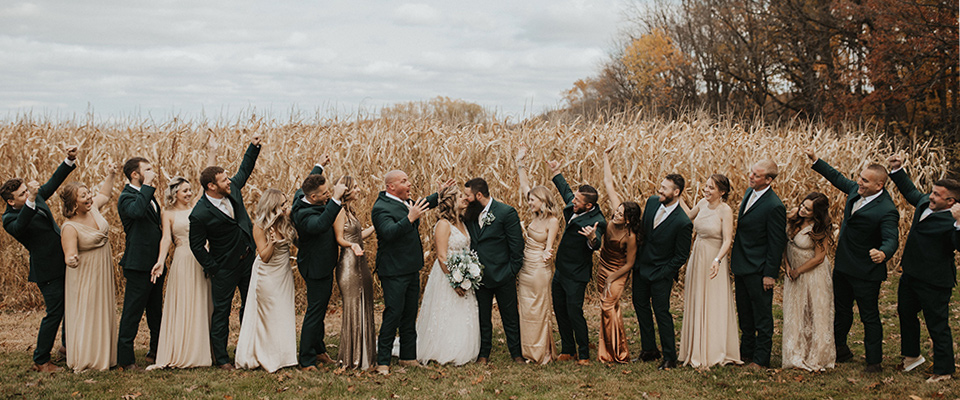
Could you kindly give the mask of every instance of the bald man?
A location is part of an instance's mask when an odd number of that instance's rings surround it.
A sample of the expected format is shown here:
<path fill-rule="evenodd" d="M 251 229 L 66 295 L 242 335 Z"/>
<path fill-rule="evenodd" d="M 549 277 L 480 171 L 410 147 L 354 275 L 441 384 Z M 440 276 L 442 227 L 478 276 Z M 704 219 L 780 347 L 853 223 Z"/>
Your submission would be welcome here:
<path fill-rule="evenodd" d="M 864 347 L 866 358 L 865 373 L 878 373 L 882 371 L 882 327 L 878 304 L 880 285 L 887 277 L 886 263 L 897 250 L 899 237 L 898 229 L 899 213 L 889 194 L 884 188 L 888 176 L 885 168 L 878 164 L 871 164 L 861 171 L 856 182 L 847 178 L 817 156 L 813 149 L 806 149 L 806 154 L 813 163 L 812 168 L 848 196 L 844 210 L 844 216 L 838 237 L 833 276 L 833 285 L 835 309 L 834 330 L 837 363 L 852 360 L 853 355 L 847 344 L 848 335 L 853 321 L 853 304 L 855 300 L 864 328 Z"/>
<path fill-rule="evenodd" d="M 419 230 L 419 219 L 423 212 L 438 205 L 438 194 L 434 193 L 415 202 L 410 200 L 411 183 L 406 173 L 394 169 L 384 176 L 385 190 L 380 192 L 372 210 L 372 220 L 378 240 L 378 250 L 376 256 L 376 271 L 381 283 L 385 308 L 379 333 L 377 359 L 377 372 L 388 375 L 394 339 L 399 329 L 400 341 L 400 366 L 418 366 L 416 348 L 416 320 L 420 290 L 419 272 L 424 263 L 422 246 Z M 449 186 L 453 182 L 446 182 L 443 187 Z"/>
<path fill-rule="evenodd" d="M 737 314 L 741 332 L 740 353 L 741 359 L 751 368 L 769 368 L 774 326 L 772 312 L 773 289 L 780 270 L 782 256 L 787 242 L 786 229 L 786 208 L 771 186 L 779 171 L 777 164 L 770 160 L 761 160 L 751 167 L 748 177 L 749 188 L 745 194 L 739 209 L 738 221 L 733 246 L 731 250 L 731 268 L 734 275 Z"/>

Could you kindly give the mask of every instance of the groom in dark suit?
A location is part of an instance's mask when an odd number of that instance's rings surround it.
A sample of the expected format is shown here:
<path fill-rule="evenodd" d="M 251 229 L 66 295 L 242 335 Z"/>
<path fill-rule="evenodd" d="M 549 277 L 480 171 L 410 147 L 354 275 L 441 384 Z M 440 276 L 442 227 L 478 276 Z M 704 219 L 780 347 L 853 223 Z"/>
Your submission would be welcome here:
<path fill-rule="evenodd" d="M 643 361 L 653 360 L 660 356 L 654 335 L 653 316 L 655 316 L 661 342 L 663 361 L 657 369 L 663 370 L 675 368 L 677 359 L 676 340 L 673 318 L 670 312 L 670 297 L 673 283 L 677 279 L 679 270 L 686 262 L 690 253 L 693 225 L 684 210 L 679 208 L 679 198 L 685 186 L 685 179 L 680 174 L 668 174 L 662 182 L 659 191 L 659 196 L 652 196 L 647 200 L 643 216 L 644 243 L 638 253 L 633 268 L 633 302 L 640 328 L 641 350 L 639 358 Z"/>
<path fill-rule="evenodd" d="M 304 279 L 307 292 L 307 308 L 304 316 L 301 330 L 299 363 L 302 370 L 316 370 L 315 365 L 318 361 L 325 364 L 335 363 L 327 354 L 324 341 L 325 331 L 324 320 L 331 295 L 334 277 L 333 272 L 338 261 L 339 249 L 334 233 L 333 224 L 341 209 L 340 200 L 347 188 L 341 184 L 331 185 L 322 174 L 323 168 L 329 161 L 329 157 L 324 155 L 320 163 L 316 164 L 295 195 L 292 206 L 291 217 L 298 234 L 299 242 L 297 258 L 298 270 Z"/>
<path fill-rule="evenodd" d="M 37 181 L 24 182 L 21 178 L 13 178 L 0 185 L 0 196 L 8 205 L 2 217 L 3 228 L 27 249 L 30 255 L 28 281 L 36 283 L 44 299 L 46 314 L 41 322 L 37 337 L 37 342 L 33 357 L 34 365 L 33 370 L 44 372 L 55 372 L 63 369 L 52 363 L 50 355 L 64 315 L 64 283 L 65 267 L 63 251 L 61 245 L 60 230 L 46 201 L 76 167 L 77 146 L 72 146 L 67 149 L 67 157 L 59 166 L 49 180 L 41 187 Z"/>
<path fill-rule="evenodd" d="M 484 269 L 481 285 L 476 291 L 479 310 L 481 344 L 477 362 L 487 364 L 492 347 L 492 300 L 496 297 L 509 352 L 514 361 L 518 363 L 524 363 L 520 341 L 520 326 L 517 299 L 516 276 L 522 265 L 523 259 L 524 241 L 517 212 L 514 208 L 490 198 L 487 182 L 481 178 L 475 178 L 465 183 L 465 193 L 469 202 L 465 217 L 467 229 L 471 240 L 471 248 L 475 250 Z"/>
<path fill-rule="evenodd" d="M 779 173 L 777 164 L 770 160 L 762 160 L 752 165 L 748 178 L 749 188 L 744 195 L 739 211 L 739 216 L 731 254 L 731 268 L 734 275 L 737 314 L 741 336 L 740 346 L 741 358 L 751 368 L 769 367 L 774 325 L 772 313 L 773 289 L 780 270 L 784 249 L 787 243 L 786 228 L 786 210 L 781 200 L 770 186 Z"/>
<path fill-rule="evenodd" d="M 156 174 L 148 160 L 136 156 L 127 161 L 123 167 L 123 171 L 129 182 L 120 194 L 118 200 L 118 213 L 124 228 L 126 238 L 124 254 L 120 261 L 126 281 L 123 310 L 119 325 L 117 356 L 117 364 L 125 370 L 140 369 L 135 363 L 134 342 L 140 322 L 145 310 L 150 334 L 150 344 L 146 359 L 147 364 L 152 364 L 156 358 L 162 313 L 162 294 L 164 276 L 160 275 L 152 283 L 150 272 L 158 257 L 160 242 L 162 234 L 160 206 L 154 197 L 155 189 L 153 184 Z"/>
<path fill-rule="evenodd" d="M 385 190 L 380 192 L 371 212 L 372 220 L 378 240 L 378 250 L 376 256 L 376 271 L 381 283 L 383 293 L 384 309 L 378 340 L 377 361 L 377 373 L 388 375 L 394 341 L 399 329 L 400 341 L 400 366 L 419 366 L 416 356 L 416 320 L 420 290 L 419 285 L 420 279 L 419 272 L 424 263 L 419 228 L 420 217 L 425 211 L 438 206 L 438 194 L 434 193 L 415 202 L 410 200 L 411 183 L 406 173 L 394 169 L 384 176 Z M 453 181 L 448 181 L 441 188 L 451 185 Z"/>
<path fill-rule="evenodd" d="M 227 351 L 231 305 L 235 291 L 239 290 L 241 295 L 240 320 L 242 319 L 256 246 L 252 234 L 252 223 L 244 205 L 241 191 L 252 172 L 261 149 L 261 136 L 255 133 L 244 155 L 238 171 L 232 178 L 228 178 L 223 168 L 216 166 L 208 167 L 201 172 L 200 183 L 205 191 L 189 216 L 190 228 L 189 237 L 191 250 L 206 274 L 211 277 L 211 288 L 213 304 L 213 313 L 211 317 L 210 339 L 214 365 L 227 370 L 234 369 Z"/>
<path fill-rule="evenodd" d="M 889 194 L 884 188 L 888 176 L 885 168 L 877 164 L 870 164 L 861 172 L 857 182 L 848 179 L 817 156 L 812 148 L 805 151 L 813 163 L 812 168 L 848 196 L 837 244 L 833 277 L 835 312 L 834 331 L 837 362 L 846 362 L 854 357 L 846 342 L 853 320 L 853 305 L 855 300 L 864 328 L 864 344 L 866 359 L 865 373 L 881 373 L 883 327 L 881 323 L 878 303 L 881 283 L 887 278 L 886 261 L 890 259 L 898 248 L 898 233 L 899 213 Z"/>
<path fill-rule="evenodd" d="M 593 266 L 593 252 L 599 249 L 606 226 L 606 222 L 597 205 L 598 195 L 596 189 L 589 185 L 582 185 L 574 194 L 560 171 L 559 162 L 551 160 L 547 163 L 553 175 L 552 180 L 560 193 L 566 205 L 563 212 L 566 225 L 557 250 L 555 262 L 556 270 L 552 283 L 552 294 L 553 306 L 561 339 L 561 350 L 557 361 L 570 361 L 576 359 L 579 365 L 589 365 L 589 341 L 587 324 L 583 314 L 583 304 L 586 287 L 592 278 Z"/>
<path fill-rule="evenodd" d="M 898 309 L 901 333 L 901 352 L 904 357 L 901 369 L 908 372 L 926 361 L 920 351 L 920 322 L 917 315 L 922 311 L 933 345 L 933 375 L 927 382 L 934 382 L 949 379 L 955 371 L 953 342 L 949 321 L 951 295 L 956 282 L 955 250 L 960 250 L 960 183 L 955 179 L 944 179 L 934 182 L 932 192 L 923 195 L 915 186 L 902 166 L 902 156 L 896 155 L 889 158 L 890 176 L 904 198 L 916 209 L 901 259 L 902 275 L 899 280 L 898 295 Z"/>

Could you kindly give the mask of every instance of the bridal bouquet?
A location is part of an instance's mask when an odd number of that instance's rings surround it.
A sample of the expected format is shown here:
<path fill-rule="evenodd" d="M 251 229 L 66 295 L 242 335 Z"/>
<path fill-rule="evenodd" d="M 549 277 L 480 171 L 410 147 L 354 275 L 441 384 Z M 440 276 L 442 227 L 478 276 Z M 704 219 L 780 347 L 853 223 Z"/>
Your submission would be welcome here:
<path fill-rule="evenodd" d="M 448 256 L 446 264 L 450 272 L 447 276 L 449 280 L 451 287 L 456 288 L 458 287 L 467 290 L 481 285 L 482 274 L 484 267 L 480 262 L 475 251 L 471 250 L 452 251 Z"/>

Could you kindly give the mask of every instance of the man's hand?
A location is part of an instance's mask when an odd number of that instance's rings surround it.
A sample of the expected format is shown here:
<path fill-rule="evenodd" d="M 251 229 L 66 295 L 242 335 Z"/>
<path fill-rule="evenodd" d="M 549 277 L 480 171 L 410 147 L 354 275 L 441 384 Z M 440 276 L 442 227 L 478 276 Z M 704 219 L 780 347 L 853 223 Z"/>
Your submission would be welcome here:
<path fill-rule="evenodd" d="M 551 160 L 547 163 L 553 177 L 554 176 L 558 175 L 561 173 L 560 168 L 560 163 L 555 160 Z"/>
<path fill-rule="evenodd" d="M 769 277 L 763 277 L 763 286 L 764 290 L 770 290 L 774 288 L 775 282 L 775 278 Z"/>
<path fill-rule="evenodd" d="M 807 156 L 812 162 L 816 163 L 819 159 L 813 147 L 809 147 L 804 150 L 804 152 Z"/>
<path fill-rule="evenodd" d="M 524 143 L 520 143 L 516 157 L 516 160 L 518 164 L 522 164 L 526 156 L 528 149 L 528 148 Z"/>
<path fill-rule="evenodd" d="M 894 154 L 887 159 L 889 170 L 892 171 L 902 168 L 903 162 L 903 156 L 900 154 Z"/>
<path fill-rule="evenodd" d="M 258 132 L 253 134 L 252 138 L 250 143 L 255 146 L 260 146 L 262 143 L 262 138 L 261 134 Z"/>
<path fill-rule="evenodd" d="M 452 186 L 457 182 L 453 179 L 449 179 L 445 181 L 438 180 L 439 188 L 437 191 L 438 193 L 442 191 L 448 187 Z"/>
<path fill-rule="evenodd" d="M 348 189 L 342 182 L 338 181 L 333 188 L 332 198 L 338 201 L 341 201 L 344 195 Z"/>
<path fill-rule="evenodd" d="M 598 223 L 593 224 L 595 225 L 590 226 L 586 226 L 582 228 L 581 229 L 578 233 L 584 236 L 589 240 L 592 241 L 596 239 L 596 233 L 595 233 Z"/>
<path fill-rule="evenodd" d="M 329 154 L 322 154 L 318 162 L 322 167 L 326 168 L 327 166 L 331 161 Z"/>
<path fill-rule="evenodd" d="M 149 171 L 143 171 L 142 176 L 143 179 L 142 184 L 145 185 L 152 185 L 153 180 L 155 179 L 157 175 L 155 171 L 151 170 L 147 170 Z"/>
<path fill-rule="evenodd" d="M 958 223 L 960 223 L 960 203 L 955 203 L 950 209 L 951 213 L 953 217 L 957 222 Z"/>
<path fill-rule="evenodd" d="M 67 155 L 67 159 L 71 161 L 75 161 L 77 157 L 78 151 L 78 145 L 68 145 L 65 149 L 65 151 Z"/>
<path fill-rule="evenodd" d="M 427 210 L 429 205 L 425 199 L 421 199 L 412 205 L 408 205 L 408 220 L 412 223 L 419 219 L 422 214 Z"/>
<path fill-rule="evenodd" d="M 882 263 L 885 260 L 886 256 L 883 252 L 877 249 L 870 249 L 869 254 L 872 261 L 876 264 Z"/>
<path fill-rule="evenodd" d="M 220 146 L 219 141 L 218 143 L 210 130 L 210 135 L 209 135 L 207 144 L 206 145 L 207 151 L 215 153 L 219 151 Z"/>
<path fill-rule="evenodd" d="M 35 202 L 40 186 L 39 182 L 32 180 L 26 184 L 27 188 L 28 198 L 31 202 Z"/>

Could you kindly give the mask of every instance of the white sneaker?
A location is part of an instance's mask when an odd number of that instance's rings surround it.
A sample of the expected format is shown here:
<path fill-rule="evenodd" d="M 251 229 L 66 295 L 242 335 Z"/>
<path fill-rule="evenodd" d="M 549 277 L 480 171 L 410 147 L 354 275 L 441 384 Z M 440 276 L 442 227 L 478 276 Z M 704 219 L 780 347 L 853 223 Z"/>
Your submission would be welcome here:
<path fill-rule="evenodd" d="M 904 358 L 903 363 L 903 371 L 908 372 L 916 368 L 921 365 L 927 360 L 921 355 L 909 362 L 909 358 Z"/>
<path fill-rule="evenodd" d="M 952 375 L 934 375 L 932 376 L 926 380 L 926 383 L 934 383 L 952 379 Z"/>

